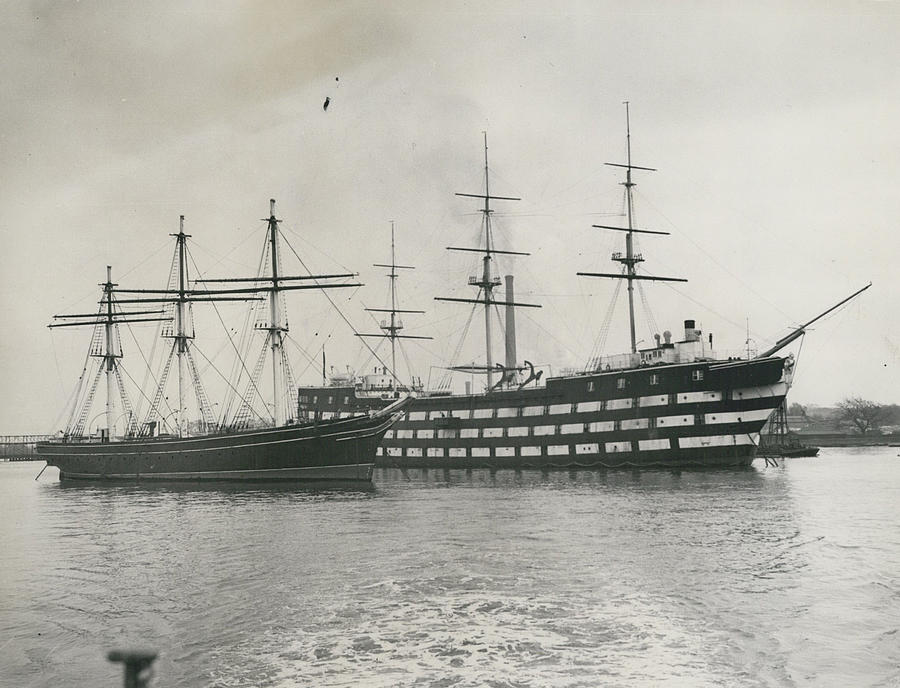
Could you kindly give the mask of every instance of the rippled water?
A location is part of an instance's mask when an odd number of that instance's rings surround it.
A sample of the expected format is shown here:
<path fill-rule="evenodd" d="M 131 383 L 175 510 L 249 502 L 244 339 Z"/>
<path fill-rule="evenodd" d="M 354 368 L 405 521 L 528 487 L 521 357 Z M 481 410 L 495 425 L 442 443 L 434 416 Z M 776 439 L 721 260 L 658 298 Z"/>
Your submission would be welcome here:
<path fill-rule="evenodd" d="M 62 487 L 50 469 L 35 483 L 39 464 L 0 464 L 0 683 L 5 686 L 119 686 L 121 670 L 103 659 L 109 648 L 136 645 L 160 650 L 155 686 L 790 686 L 900 686 L 900 448 L 863 449 L 825 449 L 818 459 L 790 459 L 782 467 L 697 473 L 639 472 L 524 473 L 475 471 L 378 471 L 375 490 L 310 492 L 288 489 L 93 487 Z"/>

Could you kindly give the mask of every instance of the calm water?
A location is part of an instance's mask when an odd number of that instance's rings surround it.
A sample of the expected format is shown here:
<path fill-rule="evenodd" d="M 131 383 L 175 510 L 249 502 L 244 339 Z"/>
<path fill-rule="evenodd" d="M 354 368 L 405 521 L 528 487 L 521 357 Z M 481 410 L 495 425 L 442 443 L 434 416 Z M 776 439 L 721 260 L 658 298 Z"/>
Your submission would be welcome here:
<path fill-rule="evenodd" d="M 632 472 L 524 473 L 380 471 L 374 492 L 273 490 L 62 487 L 50 469 L 35 483 L 41 463 L 0 464 L 0 683 L 4 686 L 120 686 L 120 669 L 104 661 L 108 648 L 134 645 L 159 649 L 156 686 L 720 686 L 900 686 L 900 448 L 859 449 L 824 449 L 819 459 L 789 459 L 783 467 L 700 473 Z"/>

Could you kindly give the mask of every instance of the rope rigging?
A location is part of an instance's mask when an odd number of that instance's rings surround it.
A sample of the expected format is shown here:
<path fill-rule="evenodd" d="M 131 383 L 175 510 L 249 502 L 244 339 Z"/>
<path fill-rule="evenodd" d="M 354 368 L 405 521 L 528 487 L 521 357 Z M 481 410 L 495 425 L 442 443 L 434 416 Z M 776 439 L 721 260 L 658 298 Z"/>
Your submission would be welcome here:
<path fill-rule="evenodd" d="M 256 301 L 251 301 L 245 319 L 240 346 L 235 344 L 230 332 L 224 321 L 215 300 L 211 304 L 231 346 L 235 353 L 236 357 L 232 364 L 232 371 L 230 377 L 226 378 L 220 372 L 204 354 L 200 352 L 207 361 L 226 382 L 228 386 L 219 416 L 218 425 L 225 426 L 235 399 L 239 393 L 236 386 L 240 380 L 240 376 L 245 372 L 252 381 L 252 376 L 247 369 L 244 356 L 240 352 L 245 346 L 246 339 L 253 334 L 249 324 L 253 316 L 253 311 L 258 305 Z M 265 247 L 261 256 L 257 274 L 262 271 L 267 252 Z M 203 275 L 189 251 L 188 256 L 198 274 Z M 235 380 L 237 384 L 233 385 L 228 380 Z M 263 416 L 256 414 L 261 421 Z M 254 392 L 259 393 L 258 387 Z M 246 346 L 249 350 L 249 341 Z"/>
<path fill-rule="evenodd" d="M 650 330 L 649 331 L 649 335 L 652 340 L 655 335 L 660 332 L 654 317 L 645 292 L 642 282 L 638 281 L 638 289 L 645 317 Z"/>
<path fill-rule="evenodd" d="M 200 348 L 195 345 L 193 349 L 202 356 L 207 363 L 220 377 L 234 394 L 239 394 L 239 392 L 230 381 L 215 365 L 212 360 L 209 359 Z M 254 411 L 258 421 L 264 422 L 265 420 L 263 417 Z M 224 427 L 224 421 L 218 423 L 218 427 Z"/>
<path fill-rule="evenodd" d="M 438 390 L 444 390 L 449 389 L 452 376 L 452 367 L 456 365 L 460 353 L 474 317 L 478 306 L 476 305 L 471 309 L 458 341 L 457 345 L 450 358 L 449 363 L 438 383 Z M 479 290 L 476 300 L 481 296 L 481 290 Z"/>
<path fill-rule="evenodd" d="M 600 356 L 605 349 L 610 330 L 611 323 L 614 315 L 616 305 L 624 282 L 620 279 L 616 284 L 613 294 L 606 311 L 590 354 L 586 367 L 588 371 L 596 370 L 599 365 Z"/>
<path fill-rule="evenodd" d="M 322 293 L 342 319 L 353 332 L 356 336 L 360 334 L 326 291 L 322 288 Z M 310 270 L 296 251 L 286 237 L 282 236 L 285 243 L 308 274 L 312 275 Z M 385 369 L 390 370 L 389 366 L 380 358 L 363 337 L 359 338 L 372 355 Z M 316 279 L 315 284 L 320 285 Z"/>

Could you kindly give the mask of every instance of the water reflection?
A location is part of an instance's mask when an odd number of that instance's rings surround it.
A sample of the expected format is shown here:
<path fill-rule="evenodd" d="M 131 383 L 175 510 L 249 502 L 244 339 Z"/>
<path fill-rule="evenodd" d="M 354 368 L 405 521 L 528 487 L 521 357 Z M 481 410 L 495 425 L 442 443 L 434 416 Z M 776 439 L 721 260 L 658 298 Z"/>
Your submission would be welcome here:
<path fill-rule="evenodd" d="M 122 495 L 171 494 L 185 494 L 256 495 L 262 497 L 269 496 L 303 494 L 341 497 L 349 495 L 371 494 L 377 490 L 372 482 L 350 481 L 323 481 L 279 482 L 244 484 L 231 481 L 189 481 L 143 482 L 139 483 L 107 481 L 67 481 L 57 482 L 54 486 L 61 490 L 72 492 L 102 493 Z"/>
<path fill-rule="evenodd" d="M 574 486 L 600 485 L 611 486 L 644 486 L 648 488 L 676 488 L 681 485 L 689 487 L 695 485 L 724 484 L 749 488 L 762 487 L 773 477 L 773 472 L 783 470 L 783 467 L 751 467 L 711 468 L 686 471 L 660 468 L 640 468 L 620 470 L 602 468 L 520 469 L 463 468 L 458 469 L 412 468 L 376 468 L 373 479 L 377 489 L 400 483 L 425 484 L 436 486 L 476 486 L 536 488 L 568 484 Z"/>

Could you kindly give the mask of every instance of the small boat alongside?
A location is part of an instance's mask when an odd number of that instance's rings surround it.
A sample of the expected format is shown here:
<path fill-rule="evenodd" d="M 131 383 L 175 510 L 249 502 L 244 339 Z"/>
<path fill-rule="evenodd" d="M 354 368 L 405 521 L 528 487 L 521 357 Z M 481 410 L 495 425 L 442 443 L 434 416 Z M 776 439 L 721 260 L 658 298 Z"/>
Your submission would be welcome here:
<path fill-rule="evenodd" d="M 759 455 L 763 457 L 776 458 L 789 458 L 816 457 L 819 452 L 819 447 L 802 444 L 797 436 L 789 430 L 787 419 L 787 400 L 785 399 L 772 415 L 767 424 L 768 431 L 762 434 L 759 449 Z"/>

